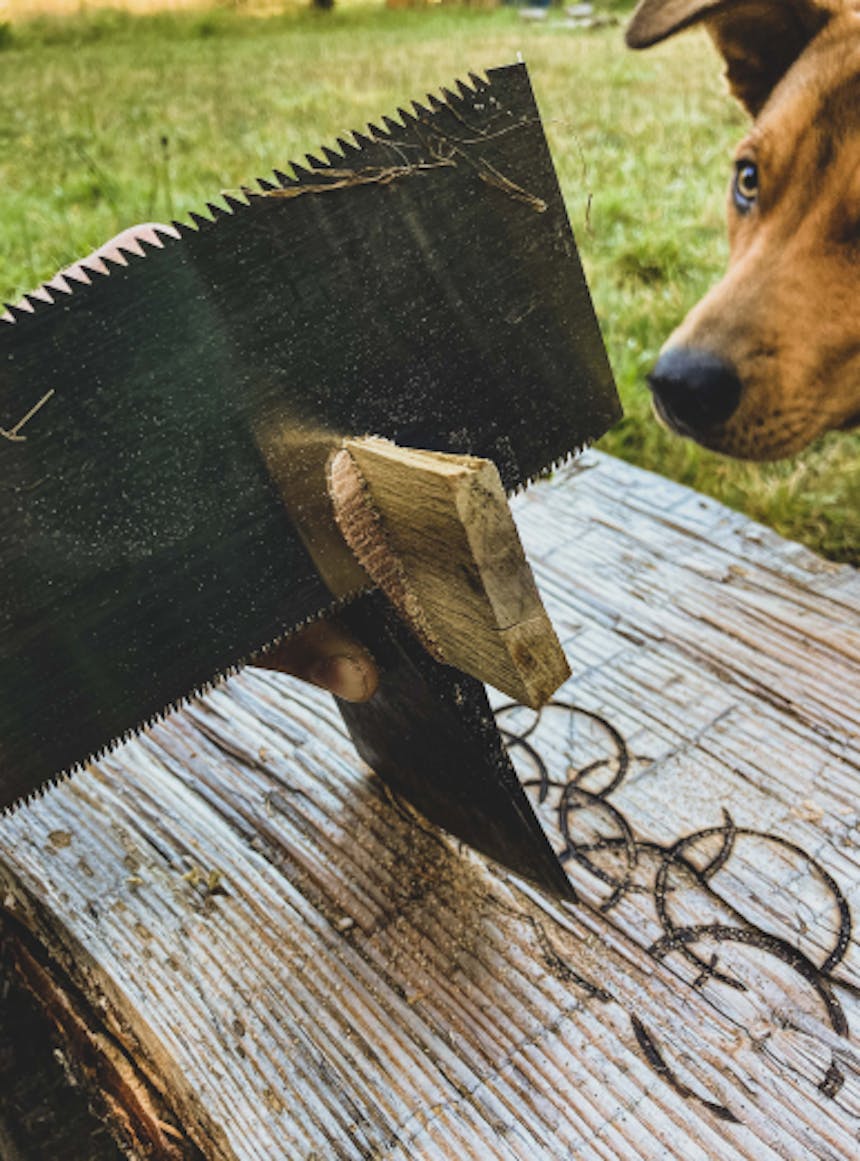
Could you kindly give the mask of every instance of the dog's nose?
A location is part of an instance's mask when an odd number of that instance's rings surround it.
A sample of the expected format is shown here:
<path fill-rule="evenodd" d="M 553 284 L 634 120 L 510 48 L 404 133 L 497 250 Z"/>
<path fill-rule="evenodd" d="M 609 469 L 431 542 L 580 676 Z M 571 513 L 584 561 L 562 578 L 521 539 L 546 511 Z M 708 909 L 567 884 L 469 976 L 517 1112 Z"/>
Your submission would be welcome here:
<path fill-rule="evenodd" d="M 708 428 L 726 421 L 738 407 L 742 390 L 742 384 L 733 366 L 725 360 L 708 352 L 690 348 L 678 347 L 669 349 L 662 354 L 648 378 L 648 382 L 660 409 L 670 422 L 695 431 Z"/>

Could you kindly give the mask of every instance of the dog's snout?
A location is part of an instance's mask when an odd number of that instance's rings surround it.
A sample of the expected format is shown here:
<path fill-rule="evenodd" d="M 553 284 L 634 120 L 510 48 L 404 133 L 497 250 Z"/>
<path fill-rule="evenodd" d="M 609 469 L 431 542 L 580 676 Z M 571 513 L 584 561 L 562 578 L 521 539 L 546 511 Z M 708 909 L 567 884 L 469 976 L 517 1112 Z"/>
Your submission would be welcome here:
<path fill-rule="evenodd" d="M 677 347 L 665 350 L 647 379 L 660 411 L 670 423 L 694 433 L 724 422 L 734 413 L 740 401 L 742 384 L 733 366 L 725 360 L 708 352 L 690 348 Z"/>

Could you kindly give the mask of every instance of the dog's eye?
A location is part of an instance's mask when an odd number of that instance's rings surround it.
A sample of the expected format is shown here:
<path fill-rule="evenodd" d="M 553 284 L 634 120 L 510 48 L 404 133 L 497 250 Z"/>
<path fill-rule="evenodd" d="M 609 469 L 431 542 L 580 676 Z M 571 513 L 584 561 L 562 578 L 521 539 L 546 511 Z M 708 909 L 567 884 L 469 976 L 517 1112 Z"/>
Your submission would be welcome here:
<path fill-rule="evenodd" d="M 758 168 L 755 163 L 747 160 L 741 160 L 736 165 L 733 187 L 733 196 L 735 204 L 740 212 L 745 213 L 749 211 L 757 199 L 759 182 Z"/>

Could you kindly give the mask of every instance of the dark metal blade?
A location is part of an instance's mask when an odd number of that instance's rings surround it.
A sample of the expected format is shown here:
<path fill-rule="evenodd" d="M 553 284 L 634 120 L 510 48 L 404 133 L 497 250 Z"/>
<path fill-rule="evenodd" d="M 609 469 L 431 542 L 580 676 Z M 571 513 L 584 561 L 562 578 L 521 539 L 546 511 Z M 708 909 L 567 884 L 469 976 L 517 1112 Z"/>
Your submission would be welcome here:
<path fill-rule="evenodd" d="M 603 432 L 619 414 L 614 387 L 525 68 L 521 65 L 491 71 L 489 78 L 354 143 L 327 162 L 193 228 L 81 287 L 0 327 L 0 594 L 0 806 L 13 802 L 124 737 L 333 604 L 271 480 L 260 448 L 260 432 L 286 428 L 343 435 L 378 434 L 405 444 L 492 457 L 508 489 L 516 488 Z"/>
<path fill-rule="evenodd" d="M 425 817 L 484 854 L 555 895 L 575 900 L 575 893 L 528 800 L 505 749 L 482 684 L 456 670 L 437 663 L 425 652 L 380 594 L 374 593 L 363 597 L 340 616 L 355 636 L 371 647 L 381 670 L 379 690 L 368 703 L 337 702 L 361 757 L 395 791 L 416 807 Z"/>

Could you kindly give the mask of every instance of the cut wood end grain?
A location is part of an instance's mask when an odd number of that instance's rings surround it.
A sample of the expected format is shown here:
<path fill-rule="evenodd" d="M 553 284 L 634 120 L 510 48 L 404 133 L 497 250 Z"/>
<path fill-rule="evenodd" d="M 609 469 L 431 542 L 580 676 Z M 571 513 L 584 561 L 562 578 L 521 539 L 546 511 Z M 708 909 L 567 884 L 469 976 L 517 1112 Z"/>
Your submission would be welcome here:
<path fill-rule="evenodd" d="M 329 464 L 329 488 L 339 528 L 365 571 L 372 577 L 434 657 L 491 685 L 519 701 L 538 709 L 570 675 L 566 659 L 541 601 L 510 512 L 497 469 L 489 460 L 400 447 L 380 438 L 347 439 Z"/>

